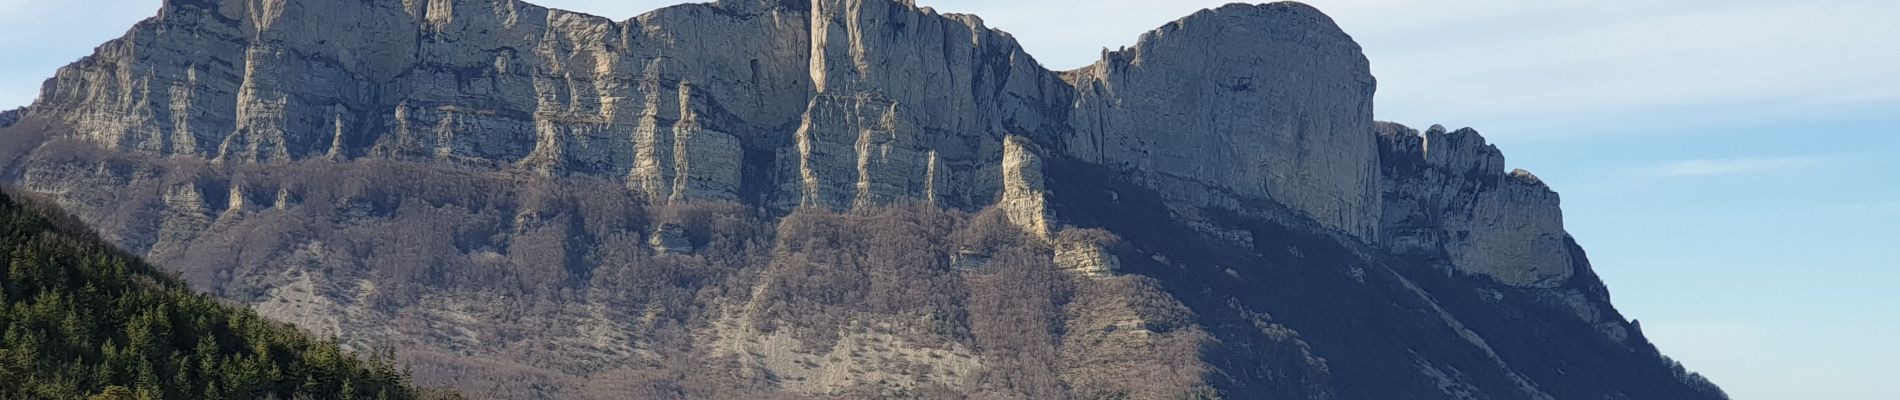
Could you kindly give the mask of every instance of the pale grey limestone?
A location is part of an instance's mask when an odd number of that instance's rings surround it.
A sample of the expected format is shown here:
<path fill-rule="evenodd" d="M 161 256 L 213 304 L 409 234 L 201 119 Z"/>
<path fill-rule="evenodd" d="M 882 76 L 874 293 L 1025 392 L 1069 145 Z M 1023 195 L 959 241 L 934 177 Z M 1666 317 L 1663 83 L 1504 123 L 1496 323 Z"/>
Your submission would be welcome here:
<path fill-rule="evenodd" d="M 1423 133 L 1395 124 L 1381 123 L 1378 134 L 1383 142 L 1385 204 L 1381 243 L 1400 253 L 1442 253 L 1454 269 L 1516 286 L 1553 287 L 1563 283 L 1576 273 L 1575 259 L 1567 240 L 1557 194 L 1523 169 L 1505 173 L 1503 155 L 1472 129 L 1449 130 L 1435 125 Z"/>
<path fill-rule="evenodd" d="M 1060 110 L 1049 105 L 1068 97 L 1068 88 L 1055 74 L 1040 67 L 1006 34 L 987 28 L 974 16 L 936 14 L 933 10 L 886 0 L 822 0 L 812 2 L 810 68 L 813 96 L 793 135 L 793 146 L 780 150 L 778 167 L 788 171 L 778 183 L 781 204 L 841 208 L 911 199 L 952 207 L 976 208 L 994 203 L 1001 189 L 998 167 L 1005 135 L 1047 135 L 1065 127 Z"/>
<path fill-rule="evenodd" d="M 1404 252 L 1440 253 L 1451 268 L 1511 285 L 1552 287 L 1576 273 L 1555 194 L 1527 172 L 1504 173 L 1504 158 L 1474 132 L 1375 127 L 1372 117 L 1373 78 L 1360 48 L 1325 15 L 1303 4 L 1228 5 L 1166 24 L 1088 68 L 1058 74 L 1042 67 L 1006 33 L 988 28 L 980 19 L 889 0 L 733 0 L 669 7 L 621 22 L 509 0 L 411 0 L 399 2 L 321 2 L 314 0 L 170 0 L 158 15 L 57 73 L 25 115 L 72 127 L 67 136 L 122 151 L 216 163 L 250 163 L 312 158 L 429 160 L 539 175 L 602 177 L 659 201 L 762 199 L 764 206 L 845 208 L 910 201 L 955 208 L 1002 207 L 1013 222 L 1044 239 L 1060 223 L 1047 205 L 1044 162 L 1074 160 L 1107 167 L 1159 192 L 1176 211 L 1276 204 L 1343 236 Z M 212 208 L 184 205 L 194 194 L 180 190 L 165 193 L 176 215 L 204 215 Z M 26 171 L 24 183 L 40 192 L 65 193 L 50 177 L 59 171 Z M 217 209 L 254 207 L 238 192 Z M 167 218 L 184 233 L 198 222 Z"/>
<path fill-rule="evenodd" d="M 1114 276 L 1121 271 L 1121 263 L 1119 257 L 1115 255 L 1099 244 L 1086 242 L 1060 242 L 1055 244 L 1053 260 L 1058 268 L 1088 277 L 1099 278 Z"/>
<path fill-rule="evenodd" d="M 183 182 L 173 184 L 166 188 L 162 195 L 165 211 L 159 215 L 160 233 L 147 254 L 151 257 L 157 258 L 180 252 L 201 232 L 213 224 L 214 216 L 202 190 L 193 183 Z"/>
<path fill-rule="evenodd" d="M 738 200 L 781 211 L 802 207 L 841 209 L 906 202 L 965 209 L 993 208 L 1048 247 L 1055 265 L 1099 283 L 1130 279 L 1107 244 L 1058 239 L 1063 223 L 1053 204 L 1061 166 L 1079 163 L 1122 176 L 1159 193 L 1182 224 L 1234 243 L 1255 244 L 1256 232 L 1220 222 L 1221 209 L 1282 208 L 1333 234 L 1403 255 L 1422 255 L 1452 271 L 1539 294 L 1618 342 L 1641 335 L 1570 278 L 1588 273 L 1563 226 L 1558 196 L 1531 173 L 1508 170 L 1502 154 L 1475 131 L 1434 127 L 1424 132 L 1372 120 L 1374 80 L 1359 47 L 1326 16 L 1302 4 L 1232 5 L 1195 14 L 1157 29 L 1092 66 L 1060 73 L 1044 69 L 1008 35 L 971 16 L 938 13 L 903 0 L 730 0 L 665 8 L 622 22 L 505 0 L 323 1 L 315 0 L 169 0 L 159 15 L 59 72 L 32 107 L 0 114 L 0 129 L 23 117 L 72 128 L 57 133 L 112 150 L 164 158 L 168 168 L 95 168 L 48 162 L 21 167 L 17 183 L 83 215 L 96 215 L 123 194 L 100 189 L 164 181 L 152 222 L 108 215 L 100 229 L 109 239 L 157 261 L 175 259 L 195 237 L 229 216 L 292 207 L 288 187 L 199 186 L 189 165 L 264 163 L 313 158 L 436 162 L 538 178 L 574 176 L 606 179 L 656 201 Z M 312 269 L 288 272 L 259 308 L 274 316 L 326 313 L 344 318 L 297 320 L 324 331 L 362 335 L 373 330 L 314 293 L 374 292 L 373 284 Z M 695 249 L 683 226 L 667 223 L 650 232 L 627 233 L 626 247 L 690 257 Z M 1134 307 L 1087 317 L 1104 337 L 1140 343 L 1155 334 Z M 351 261 L 317 242 L 293 251 L 313 266 Z M 1439 309 L 1446 324 L 1508 371 L 1484 339 Z M 964 248 L 949 260 L 956 270 L 981 270 L 992 255 Z M 553 231 L 544 216 L 520 214 L 513 237 Z M 1511 372 L 1527 398 L 1547 397 L 1534 384 Z M 1420 367 L 1456 386 L 1459 371 Z M 338 204 L 335 213 L 363 213 L 368 204 Z M 1348 274 L 1363 284 L 1369 272 L 1351 265 Z M 487 249 L 475 261 L 506 256 Z M 564 315 L 547 318 L 569 322 L 592 319 Z M 790 362 L 767 350 L 767 362 Z M 1245 266 L 1224 269 L 1239 279 Z"/>
<path fill-rule="evenodd" d="M 1072 73 L 1078 93 L 1074 112 L 1075 130 L 1065 141 L 1069 153 L 1079 158 L 1131 172 L 1173 198 L 1199 205 L 1234 206 L 1251 199 L 1269 199 L 1300 211 L 1325 226 L 1365 239 L 1376 236 L 1379 204 L 1377 152 L 1371 132 L 1374 80 L 1358 45 L 1321 12 L 1306 5 L 1288 2 L 1263 5 L 1231 5 L 1197 13 L 1144 35 L 1135 46 L 1106 54 L 1104 61 Z"/>
<path fill-rule="evenodd" d="M 1048 206 L 1042 158 L 1037 153 L 1032 144 L 1019 137 L 1011 136 L 1005 139 L 1005 152 L 1002 166 L 1004 173 L 1004 186 L 1002 200 L 997 204 L 1009 221 L 1022 229 L 1034 238 L 1047 239 L 1052 234 L 1050 223 L 1052 216 Z"/>

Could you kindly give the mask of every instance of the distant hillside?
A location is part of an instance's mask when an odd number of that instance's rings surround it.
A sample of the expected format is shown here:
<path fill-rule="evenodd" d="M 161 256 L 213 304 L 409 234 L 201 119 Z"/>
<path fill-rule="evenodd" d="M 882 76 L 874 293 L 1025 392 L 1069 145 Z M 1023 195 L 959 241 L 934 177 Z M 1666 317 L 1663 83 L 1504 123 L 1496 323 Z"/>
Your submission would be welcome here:
<path fill-rule="evenodd" d="M 362 361 L 342 352 L 335 343 L 310 339 L 292 327 L 268 321 L 247 309 L 230 306 L 193 292 L 142 261 L 106 245 L 76 220 L 49 208 L 0 194 L 0 266 L 0 341 L 0 398 L 61 399 L 163 399 L 346 398 L 419 399 L 419 393 L 408 386 L 406 374 L 385 361 Z"/>

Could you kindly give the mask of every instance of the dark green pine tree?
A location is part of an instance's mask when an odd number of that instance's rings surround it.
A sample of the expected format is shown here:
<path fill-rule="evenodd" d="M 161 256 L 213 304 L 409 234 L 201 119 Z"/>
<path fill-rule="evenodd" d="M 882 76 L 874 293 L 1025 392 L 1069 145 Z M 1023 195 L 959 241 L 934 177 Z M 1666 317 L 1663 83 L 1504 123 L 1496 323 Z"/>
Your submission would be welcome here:
<path fill-rule="evenodd" d="M 268 321 L 247 309 L 228 306 L 194 292 L 146 263 L 104 244 L 82 225 L 46 206 L 21 202 L 0 193 L 0 278 L 0 383 L 0 398 L 123 400 L 297 398 L 350 399 L 419 399 L 404 373 L 382 357 L 365 362 L 346 355 L 333 341 L 313 340 L 289 326 Z"/>

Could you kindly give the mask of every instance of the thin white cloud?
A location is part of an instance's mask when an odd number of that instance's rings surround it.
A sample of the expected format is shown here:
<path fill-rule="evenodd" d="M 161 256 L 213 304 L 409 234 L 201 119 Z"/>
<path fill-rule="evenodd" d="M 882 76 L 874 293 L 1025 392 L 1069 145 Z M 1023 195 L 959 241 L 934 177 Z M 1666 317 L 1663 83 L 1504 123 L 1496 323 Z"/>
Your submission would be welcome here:
<path fill-rule="evenodd" d="M 1391 28 L 1361 36 L 1380 81 L 1379 114 L 1391 120 L 1443 120 L 1489 127 L 1487 131 L 1506 135 L 1602 133 L 1680 129 L 1868 113 L 1879 105 L 1900 105 L 1900 83 L 1891 72 L 1900 68 L 1900 26 L 1887 20 L 1900 13 L 1900 1 L 1837 0 L 1808 2 L 1749 1 L 1645 6 L 1628 10 L 1629 3 L 1552 13 L 1532 7 L 1511 7 L 1525 11 L 1506 19 L 1478 21 L 1439 29 Z M 1683 126 L 1606 127 L 1600 122 L 1633 119 Z M 1337 16 L 1350 30 L 1353 15 Z M 1846 105 L 1841 107 L 1818 107 L 1814 104 Z"/>
<path fill-rule="evenodd" d="M 1825 159 L 1813 157 L 1785 157 L 1778 158 L 1699 159 L 1670 161 L 1632 171 L 1640 175 L 1652 177 L 1693 177 L 1748 174 L 1778 172 L 1805 169 L 1822 165 Z"/>
<path fill-rule="evenodd" d="M 1849 203 L 1836 205 L 1833 209 L 1837 211 L 1848 212 L 1858 215 L 1900 216 L 1900 200 L 1895 200 L 1891 201 L 1878 201 Z"/>
<path fill-rule="evenodd" d="M 1478 127 L 1490 136 L 1633 135 L 1863 116 L 1900 106 L 1900 40 L 1900 24 L 1891 23 L 1891 16 L 1900 15 L 1900 0 L 1828 0 L 1805 2 L 1770 0 L 1641 2 L 1476 0 L 1452 2 L 1417 0 L 1308 0 L 1329 15 L 1364 46 L 1380 84 L 1376 108 L 1379 119 Z M 1159 2 L 1148 0 L 919 0 L 943 10 L 983 14 L 991 26 L 1012 32 L 1039 61 L 1058 70 L 1092 63 L 1103 49 L 1132 44 L 1139 34 L 1202 8 L 1218 6 L 1230 0 L 1186 0 Z M 1081 25 L 1049 21 L 1089 21 Z"/>

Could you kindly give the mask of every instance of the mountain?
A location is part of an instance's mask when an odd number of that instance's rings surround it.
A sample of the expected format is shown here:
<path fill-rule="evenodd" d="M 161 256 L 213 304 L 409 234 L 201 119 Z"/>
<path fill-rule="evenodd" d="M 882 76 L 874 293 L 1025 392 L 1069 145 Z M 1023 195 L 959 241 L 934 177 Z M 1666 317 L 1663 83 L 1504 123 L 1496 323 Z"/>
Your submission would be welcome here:
<path fill-rule="evenodd" d="M 1320 11 L 1299 3 L 1223 6 L 1177 20 L 1077 71 L 1050 71 L 982 19 L 889 0 L 732 0 L 668 7 L 622 22 L 509 0 L 351 1 L 289 0 L 167 0 L 159 14 L 58 73 L 0 138 L 5 181 L 55 200 L 119 246 L 172 269 L 193 286 L 357 348 L 396 348 L 421 381 L 492 398 L 746 398 L 750 397 L 1684 399 L 1726 398 L 1718 388 L 1666 358 L 1614 306 L 1583 252 L 1563 229 L 1558 196 L 1531 173 L 1505 170 L 1503 155 L 1473 130 L 1417 129 L 1373 120 L 1374 79 L 1359 46 Z"/>
<path fill-rule="evenodd" d="M 359 361 L 331 342 L 309 339 L 295 328 L 269 321 L 240 306 L 234 307 L 191 291 L 153 267 L 98 240 L 78 222 L 48 206 L 19 201 L 0 192 L 0 262 L 6 265 L 0 276 L 0 358 L 0 398 L 63 399 L 251 398 L 280 397 L 411 399 L 423 396 L 407 385 L 407 377 L 386 361 Z"/>

